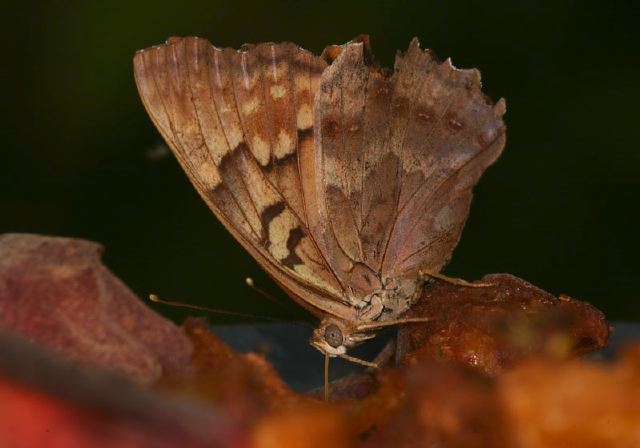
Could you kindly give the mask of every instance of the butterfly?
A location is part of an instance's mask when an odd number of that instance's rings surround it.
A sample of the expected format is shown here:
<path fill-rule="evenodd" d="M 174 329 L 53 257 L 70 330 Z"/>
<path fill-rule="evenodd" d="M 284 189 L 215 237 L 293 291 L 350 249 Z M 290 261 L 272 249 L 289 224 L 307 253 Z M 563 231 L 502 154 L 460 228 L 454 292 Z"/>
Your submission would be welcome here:
<path fill-rule="evenodd" d="M 441 63 L 430 50 L 422 50 L 415 38 L 406 52 L 397 54 L 393 71 L 380 68 L 372 56 L 368 37 L 363 36 L 343 45 L 327 47 L 319 57 L 291 43 L 245 45 L 239 50 L 216 47 L 201 37 L 171 38 L 164 44 L 139 51 L 133 59 L 136 84 L 147 112 L 197 190 L 218 219 L 293 300 L 320 319 L 309 343 L 328 356 L 349 357 L 346 350 L 374 336 L 377 329 L 409 320 L 402 316 L 419 298 L 425 284 L 447 264 L 459 239 L 470 208 L 472 190 L 486 168 L 498 158 L 505 144 L 504 99 L 494 103 L 482 93 L 479 71 L 455 69 L 449 58 Z"/>

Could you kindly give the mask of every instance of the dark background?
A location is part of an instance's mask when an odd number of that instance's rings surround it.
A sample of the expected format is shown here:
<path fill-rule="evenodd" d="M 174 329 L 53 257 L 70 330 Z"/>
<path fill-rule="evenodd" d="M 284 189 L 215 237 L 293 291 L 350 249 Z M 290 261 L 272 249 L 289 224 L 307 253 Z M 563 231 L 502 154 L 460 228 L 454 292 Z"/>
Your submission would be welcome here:
<path fill-rule="evenodd" d="M 638 237 L 636 216 L 640 189 L 638 130 L 640 95 L 639 21 L 631 3 L 576 1 L 457 2 L 453 1 L 382 2 L 167 1 L 27 2 L 3 8 L 2 84 L 2 137 L 0 167 L 0 232 L 29 232 L 85 238 L 104 243 L 106 264 L 142 297 L 152 291 L 164 297 L 254 314 L 288 317 L 290 311 L 273 305 L 243 283 L 247 275 L 278 298 L 285 296 L 212 216 L 172 157 L 162 151 L 161 139 L 145 113 L 136 91 L 131 68 L 135 50 L 164 42 L 168 36 L 198 35 L 220 46 L 238 46 L 245 42 L 290 40 L 318 53 L 327 44 L 344 43 L 359 33 L 369 33 L 378 59 L 390 66 L 396 49 L 405 49 L 413 35 L 443 58 L 451 56 L 458 68 L 478 67 L 482 71 L 485 91 L 493 98 L 506 97 L 508 134 L 506 152 L 481 180 L 463 238 L 446 273 L 472 280 L 491 272 L 510 272 L 552 292 L 568 294 L 594 303 L 613 320 L 639 320 Z M 179 320 L 192 312 L 160 306 L 162 312 Z M 213 314 L 213 322 L 229 322 L 228 318 Z"/>

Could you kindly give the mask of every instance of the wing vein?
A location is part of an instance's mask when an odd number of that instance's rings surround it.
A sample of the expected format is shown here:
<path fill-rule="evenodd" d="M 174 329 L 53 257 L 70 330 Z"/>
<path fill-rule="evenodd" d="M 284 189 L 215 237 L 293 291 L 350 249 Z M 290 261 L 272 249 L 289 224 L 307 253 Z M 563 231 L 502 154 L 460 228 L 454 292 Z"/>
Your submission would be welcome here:
<path fill-rule="evenodd" d="M 269 119 L 272 115 L 270 108 L 267 93 L 267 89 L 264 78 L 264 73 L 262 69 L 257 70 L 259 76 L 262 96 L 262 100 L 265 110 L 264 114 L 266 119 L 265 121 L 267 124 L 267 132 L 269 140 L 270 150 L 270 163 L 275 165 L 276 161 L 276 158 L 274 146 L 274 137 L 273 120 Z M 272 58 L 272 62 L 273 68 L 274 74 L 276 69 L 275 62 Z M 236 107 L 239 105 L 236 103 Z M 282 195 L 284 201 L 284 196 Z"/>
<path fill-rule="evenodd" d="M 359 218 L 360 218 L 358 231 L 359 233 L 358 244 L 359 244 L 361 253 L 364 253 L 362 246 L 362 241 L 360 233 L 362 231 L 364 224 L 364 190 L 365 180 L 364 176 L 365 162 L 364 149 L 364 134 L 360 141 L 360 174 L 361 172 L 360 181 L 360 207 Z M 365 121 L 367 109 L 369 76 L 370 76 L 371 70 L 366 70 L 366 79 L 364 83 L 364 92 L 363 105 L 361 113 L 360 125 L 363 130 L 366 129 Z"/>
<path fill-rule="evenodd" d="M 422 206 L 436 195 L 448 180 L 467 166 L 477 158 L 482 155 L 488 150 L 492 148 L 495 142 L 504 135 L 504 132 L 500 132 L 496 136 L 486 147 L 479 151 L 467 160 L 454 171 L 444 178 L 433 191 L 434 192 L 430 194 L 421 202 Z M 405 244 L 406 240 L 411 234 L 419 221 L 419 219 L 413 221 L 408 230 L 404 235 L 401 246 Z M 397 259 L 392 266 L 392 270 L 398 263 Z M 455 149 L 459 148 L 462 145 L 458 145 Z M 473 188 L 472 184 L 469 188 Z"/>
<path fill-rule="evenodd" d="M 386 259 L 388 248 L 393 236 L 398 218 L 407 206 L 413 199 L 425 184 L 427 179 L 425 179 L 425 183 L 415 189 L 400 208 L 395 211 L 391 222 L 392 222 L 391 228 L 385 246 L 383 256 L 382 255 L 380 266 L 384 266 Z M 428 142 L 430 138 L 438 127 L 454 101 L 454 96 L 450 95 L 448 104 L 445 107 L 442 114 L 438 118 L 432 129 L 430 131 L 425 138 L 425 142 Z M 408 236 L 408 233 L 404 234 Z"/>
<path fill-rule="evenodd" d="M 339 89 L 340 93 L 340 99 L 339 99 L 341 126 L 339 130 L 341 132 L 342 154 L 338 154 L 336 158 L 340 166 L 341 175 L 339 180 L 343 194 L 348 197 L 348 192 L 345 187 L 345 183 L 347 178 L 347 174 L 345 170 L 344 157 L 346 146 L 344 127 L 345 122 L 344 109 L 344 96 L 343 92 L 344 86 L 344 69 L 341 65 L 339 73 L 340 87 Z M 359 261 L 352 258 L 344 248 L 341 242 L 341 238 L 338 238 L 334 224 L 335 219 L 329 219 L 329 223 L 336 245 L 346 257 L 346 258 L 355 262 Z M 353 210 L 345 210 L 349 213 L 353 216 Z M 330 216 L 330 210 L 326 209 L 329 216 Z M 327 205 L 325 200 L 325 207 Z"/>
<path fill-rule="evenodd" d="M 219 106 L 212 92 L 210 83 L 209 87 L 210 99 L 213 104 L 220 127 L 222 129 L 222 133 L 227 143 L 228 152 L 227 153 L 229 157 L 233 157 L 232 152 L 237 148 L 231 148 L 228 136 L 224 126 L 222 124 L 218 108 Z M 230 195 L 233 199 L 238 209 L 248 223 L 248 227 L 252 230 L 253 238 L 260 239 L 251 225 L 251 221 L 247 216 L 240 204 L 239 200 L 230 188 L 229 189 L 225 186 L 231 194 Z M 195 103 L 194 106 L 198 120 L 198 125 L 202 133 L 202 129 L 200 121 L 201 120 Z M 247 185 L 245 184 L 243 176 L 238 176 L 240 177 L 249 197 L 250 197 Z M 253 208 L 257 216 L 261 216 L 259 214 L 252 201 Z M 193 103 L 193 92 L 190 84 L 191 99 Z M 211 82 L 209 72 L 207 72 L 207 79 Z M 215 65 L 216 70 L 220 70 L 217 62 Z M 205 138 L 205 144 L 208 146 Z M 217 208 L 221 211 L 219 207 Z"/>
<path fill-rule="evenodd" d="M 298 218 L 307 230 L 306 233 L 313 245 L 316 251 L 321 257 L 323 266 L 327 268 L 329 272 L 340 287 L 344 292 L 345 288 L 333 267 L 330 264 L 321 250 L 312 232 L 310 231 L 308 221 L 306 214 L 306 199 L 304 194 L 301 194 L 302 202 L 302 210 L 304 221 Z M 287 64 L 288 75 L 291 91 L 292 92 L 291 99 L 293 110 L 297 112 L 298 108 L 296 93 L 296 88 L 289 65 Z M 300 167 L 299 144 L 298 133 L 296 131 L 296 169 L 301 188 L 302 176 Z M 311 92 L 311 67 L 309 63 L 307 77 L 309 81 L 309 87 L 308 91 Z M 296 130 L 298 129 L 296 116 L 294 115 L 295 126 Z"/>

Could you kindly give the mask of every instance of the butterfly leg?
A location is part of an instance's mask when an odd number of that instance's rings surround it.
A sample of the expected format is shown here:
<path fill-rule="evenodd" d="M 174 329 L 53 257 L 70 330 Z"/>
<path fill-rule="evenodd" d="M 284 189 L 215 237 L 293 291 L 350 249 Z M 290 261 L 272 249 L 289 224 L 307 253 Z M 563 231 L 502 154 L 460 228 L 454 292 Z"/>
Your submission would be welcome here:
<path fill-rule="evenodd" d="M 380 328 L 408 323 L 417 323 L 431 321 L 434 319 L 430 317 L 408 317 L 394 320 L 375 322 L 371 322 L 358 325 L 357 329 L 360 331 L 368 331 Z"/>
<path fill-rule="evenodd" d="M 330 357 L 329 353 L 325 352 L 324 374 L 324 401 L 328 403 L 329 395 L 329 365 Z"/>
<path fill-rule="evenodd" d="M 328 352 L 325 352 L 324 377 L 324 401 L 329 401 L 329 368 L 330 356 Z M 367 361 L 347 355 L 348 354 L 342 354 L 340 355 L 336 355 L 342 358 L 351 362 L 371 368 L 377 369 L 381 367 L 376 363 Z"/>
<path fill-rule="evenodd" d="M 395 342 L 394 359 L 394 363 L 396 367 L 400 367 L 406 355 L 410 350 L 410 343 L 411 345 L 409 334 L 406 328 L 400 327 L 396 334 Z"/>
<path fill-rule="evenodd" d="M 422 279 L 432 278 L 436 278 L 455 285 L 469 287 L 487 287 L 492 286 L 491 283 L 475 283 L 469 282 L 465 280 L 451 277 L 445 275 L 438 272 L 432 271 L 425 269 L 421 269 L 418 274 Z"/>
<path fill-rule="evenodd" d="M 342 355 L 337 355 L 340 357 L 351 362 L 371 368 L 379 368 L 378 364 L 350 356 L 346 354 L 340 354 Z"/>

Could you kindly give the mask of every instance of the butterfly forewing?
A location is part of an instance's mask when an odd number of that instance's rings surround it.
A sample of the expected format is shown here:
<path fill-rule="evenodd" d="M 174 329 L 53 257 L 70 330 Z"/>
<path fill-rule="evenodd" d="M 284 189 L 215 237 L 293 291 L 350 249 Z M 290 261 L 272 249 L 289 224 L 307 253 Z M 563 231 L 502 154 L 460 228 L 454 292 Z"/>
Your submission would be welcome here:
<path fill-rule="evenodd" d="M 202 38 L 170 39 L 167 44 L 139 52 L 134 61 L 137 84 L 146 108 L 198 191 L 223 224 L 274 278 L 302 305 L 319 315 L 326 313 L 347 317 L 352 315 L 351 310 L 341 303 L 342 293 L 340 286 L 311 237 L 305 222 L 298 167 L 298 142 L 297 121 L 305 122 L 313 92 L 309 91 L 296 96 L 296 75 L 301 74 L 297 82 L 312 88 L 311 76 L 322 68 L 322 63 L 305 51 L 290 44 L 276 45 L 263 45 L 239 52 L 229 49 L 219 50 Z"/>

